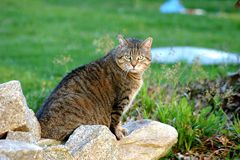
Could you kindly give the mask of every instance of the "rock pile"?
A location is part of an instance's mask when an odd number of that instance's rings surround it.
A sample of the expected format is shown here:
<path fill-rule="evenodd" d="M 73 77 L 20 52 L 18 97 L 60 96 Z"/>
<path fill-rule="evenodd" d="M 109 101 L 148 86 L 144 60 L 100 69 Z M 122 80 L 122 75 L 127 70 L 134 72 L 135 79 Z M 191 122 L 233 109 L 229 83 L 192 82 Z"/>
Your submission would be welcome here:
<path fill-rule="evenodd" d="M 65 143 L 50 139 L 41 139 L 40 134 L 40 126 L 32 110 L 28 108 L 25 98 L 22 92 L 21 86 L 18 81 L 11 81 L 0 85 L 0 155 L 0 160 L 26 160 L 30 159 L 39 160 L 137 160 L 154 160 L 159 158 L 165 156 L 168 151 L 177 141 L 177 131 L 171 126 L 154 121 L 148 120 L 135 121 L 127 123 L 124 127 L 128 129 L 129 133 L 126 137 L 119 141 L 117 141 L 115 137 L 106 126 L 98 125 L 83 125 L 77 128 Z"/>

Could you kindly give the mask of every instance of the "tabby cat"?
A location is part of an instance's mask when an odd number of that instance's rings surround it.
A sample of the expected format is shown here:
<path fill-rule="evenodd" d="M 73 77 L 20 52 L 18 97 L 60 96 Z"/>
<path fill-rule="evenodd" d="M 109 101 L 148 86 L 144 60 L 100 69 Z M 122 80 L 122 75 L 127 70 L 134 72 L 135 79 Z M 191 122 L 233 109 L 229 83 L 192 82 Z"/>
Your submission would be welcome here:
<path fill-rule="evenodd" d="M 58 85 L 46 100 L 44 104 L 36 114 L 41 126 L 42 134 L 41 132 L 43 138 L 51 138 L 59 140 L 65 140 L 79 125 L 95 125 L 93 124 L 107 125 L 118 140 L 125 136 L 126 131 L 121 126 L 121 115 L 128 110 L 133 100 L 143 83 L 142 76 L 145 70 L 150 66 L 151 60 L 151 52 L 152 38 L 150 37 L 143 41 L 131 38 L 125 40 L 120 34 L 118 37 L 119 45 L 113 49 L 104 57 L 99 60 L 79 67 L 74 70 L 64 77 L 62 81 Z"/>

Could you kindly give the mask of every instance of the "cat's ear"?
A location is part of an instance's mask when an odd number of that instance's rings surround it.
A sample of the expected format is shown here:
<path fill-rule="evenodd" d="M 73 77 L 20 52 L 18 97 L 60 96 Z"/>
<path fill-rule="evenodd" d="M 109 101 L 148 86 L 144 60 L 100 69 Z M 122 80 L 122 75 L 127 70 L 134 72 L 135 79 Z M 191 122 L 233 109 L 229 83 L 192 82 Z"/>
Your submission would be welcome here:
<path fill-rule="evenodd" d="M 119 34 L 117 37 L 119 42 L 119 46 L 121 47 L 126 46 L 128 42 L 127 41 L 127 40 L 123 38 L 123 36 Z"/>
<path fill-rule="evenodd" d="M 143 41 L 141 45 L 141 47 L 147 50 L 150 50 L 152 45 L 152 41 L 153 41 L 152 37 L 149 37 Z"/>

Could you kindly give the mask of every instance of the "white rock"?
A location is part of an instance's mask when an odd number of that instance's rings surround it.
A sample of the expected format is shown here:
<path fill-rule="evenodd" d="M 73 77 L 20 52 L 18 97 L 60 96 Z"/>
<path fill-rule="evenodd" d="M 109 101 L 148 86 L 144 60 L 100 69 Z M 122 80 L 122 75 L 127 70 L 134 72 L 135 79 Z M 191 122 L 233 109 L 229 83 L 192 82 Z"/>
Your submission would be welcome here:
<path fill-rule="evenodd" d="M 25 116 L 26 122 L 26 127 L 28 128 L 29 132 L 30 132 L 34 135 L 32 136 L 35 136 L 36 140 L 40 140 L 41 136 L 41 128 L 39 123 L 36 117 L 34 112 L 26 106 L 28 105 L 26 104 Z"/>
<path fill-rule="evenodd" d="M 8 160 L 42 160 L 42 148 L 36 145 L 24 142 L 8 140 L 0 140 L 0 159 L 6 160 L 10 159 Z"/>
<path fill-rule="evenodd" d="M 45 148 L 47 147 L 60 145 L 61 143 L 62 142 L 57 140 L 51 139 L 47 139 L 43 138 L 41 139 L 37 142 L 37 146 L 38 145 Z"/>
<path fill-rule="evenodd" d="M 240 57 L 238 53 L 232 53 L 226 52 L 219 50 L 204 48 L 195 47 L 187 46 L 171 46 L 173 47 L 168 47 L 152 48 L 151 53 L 152 51 L 152 60 L 156 62 L 163 63 L 174 63 L 182 61 L 186 62 L 190 64 L 191 64 L 197 61 L 201 64 L 205 65 L 214 64 L 240 64 Z"/>
<path fill-rule="evenodd" d="M 69 148 L 71 153 L 75 159 L 80 160 L 157 160 L 160 158 L 165 156 L 170 148 L 177 142 L 178 133 L 174 128 L 170 126 L 156 121 L 146 120 L 142 120 L 140 121 L 130 122 L 123 126 L 128 129 L 129 135 L 125 137 L 118 142 L 115 137 L 106 126 L 96 125 L 83 125 L 76 129 L 65 144 Z"/>
<path fill-rule="evenodd" d="M 25 107 L 24 109 L 25 102 L 23 98 L 21 97 L 23 96 L 21 90 L 20 85 L 18 81 L 11 81 L 11 82 L 0 84 L 0 131 L 0 135 L 2 135 L 8 131 L 13 130 L 15 129 L 26 125 L 25 114 Z"/>
<path fill-rule="evenodd" d="M 40 126 L 32 110 L 28 108 L 25 97 L 24 96 L 22 92 L 21 86 L 19 81 L 12 81 L 2 84 L 0 84 L 0 133 L 0 137 L 7 133 L 5 132 L 12 131 L 17 131 L 30 132 L 37 138 L 35 139 L 40 139 Z"/>
<path fill-rule="evenodd" d="M 6 139 L 11 140 L 20 141 L 32 143 L 35 143 L 39 140 L 31 133 L 33 132 L 29 132 L 13 131 L 9 131 L 7 135 Z"/>
<path fill-rule="evenodd" d="M 66 146 L 60 145 L 55 145 L 57 146 L 52 146 L 44 148 L 43 155 L 43 160 L 74 160 L 73 156 L 70 154 L 69 150 Z"/>
<path fill-rule="evenodd" d="M 130 122 L 123 126 L 123 127 L 128 129 L 129 133 L 130 134 L 119 141 L 118 140 L 119 147 L 120 159 L 123 160 L 157 160 L 162 157 L 166 155 L 168 151 L 177 141 L 178 134 L 175 128 L 172 127 L 168 125 L 156 121 L 146 120 L 141 120 L 139 121 Z"/>
<path fill-rule="evenodd" d="M 70 152 L 76 160 L 118 160 L 118 150 L 116 140 L 117 142 L 116 138 L 106 126 L 98 125 L 82 125 L 76 129 L 65 144 L 70 150 Z"/>
<path fill-rule="evenodd" d="M 10 160 L 10 158 L 8 158 L 8 157 L 4 155 L 0 155 L 0 160 Z"/>

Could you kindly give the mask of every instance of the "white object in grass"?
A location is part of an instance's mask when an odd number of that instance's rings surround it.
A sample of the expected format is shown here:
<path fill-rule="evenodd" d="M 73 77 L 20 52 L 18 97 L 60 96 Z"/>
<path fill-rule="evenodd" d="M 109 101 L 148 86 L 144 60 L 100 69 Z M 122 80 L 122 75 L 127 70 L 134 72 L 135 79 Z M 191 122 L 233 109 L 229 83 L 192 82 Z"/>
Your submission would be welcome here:
<path fill-rule="evenodd" d="M 191 64 L 192 63 L 197 60 L 200 64 L 208 65 L 211 64 L 240 64 L 240 54 L 224 52 L 224 51 L 212 49 L 193 47 L 183 46 L 185 47 L 173 46 L 175 47 L 167 47 L 153 48 L 152 51 L 152 60 L 156 62 L 165 63 L 175 63 L 181 61 L 186 62 Z"/>

